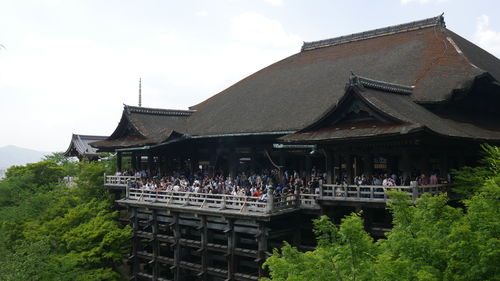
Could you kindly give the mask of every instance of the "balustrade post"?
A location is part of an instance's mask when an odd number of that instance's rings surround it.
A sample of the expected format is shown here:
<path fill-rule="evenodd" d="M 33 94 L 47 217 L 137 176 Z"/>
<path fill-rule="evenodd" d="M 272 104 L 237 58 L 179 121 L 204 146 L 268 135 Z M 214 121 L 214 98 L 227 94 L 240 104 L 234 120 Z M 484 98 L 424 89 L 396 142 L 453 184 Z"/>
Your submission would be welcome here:
<path fill-rule="evenodd" d="M 418 188 L 417 181 L 411 181 L 410 184 L 412 191 L 412 200 L 415 201 L 418 199 Z"/>
<path fill-rule="evenodd" d="M 324 195 L 324 186 L 322 180 L 319 185 L 319 199 L 322 199 Z"/>
<path fill-rule="evenodd" d="M 273 189 L 268 187 L 267 192 L 268 197 L 267 195 L 266 213 L 272 213 L 274 209 L 274 198 Z"/>
<path fill-rule="evenodd" d="M 370 186 L 370 198 L 372 199 L 376 198 L 374 196 L 374 187 L 372 186 Z"/>
<path fill-rule="evenodd" d="M 104 185 L 106 185 L 106 173 L 104 173 L 104 180 L 103 178 L 104 182 Z"/>
<path fill-rule="evenodd" d="M 226 196 L 224 195 L 222 195 L 221 208 L 221 209 L 225 209 L 226 207 Z"/>
<path fill-rule="evenodd" d="M 297 184 L 295 187 L 295 198 L 296 202 L 295 204 L 297 208 L 299 208 L 301 204 L 301 201 L 300 188 Z M 320 187 L 321 189 L 321 184 Z"/>
<path fill-rule="evenodd" d="M 356 188 L 357 194 L 357 198 L 361 198 L 361 190 L 359 185 L 357 185 Z"/>
<path fill-rule="evenodd" d="M 128 200 L 130 193 L 130 189 L 131 185 L 129 182 L 126 186 L 126 197 Z"/>

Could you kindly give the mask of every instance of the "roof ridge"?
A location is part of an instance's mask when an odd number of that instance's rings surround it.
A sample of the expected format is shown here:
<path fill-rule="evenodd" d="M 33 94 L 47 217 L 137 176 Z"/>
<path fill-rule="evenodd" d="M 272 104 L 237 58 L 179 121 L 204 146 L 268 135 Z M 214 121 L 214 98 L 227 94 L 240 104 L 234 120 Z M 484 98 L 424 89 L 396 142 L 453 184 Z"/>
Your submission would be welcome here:
<path fill-rule="evenodd" d="M 95 138 L 93 137 L 100 138 L 107 138 L 108 136 L 93 135 L 79 134 L 72 134 L 76 137 L 77 136 L 81 138 Z"/>
<path fill-rule="evenodd" d="M 141 113 L 148 114 L 174 116 L 189 116 L 194 112 L 197 110 L 189 110 L 173 109 L 151 108 L 145 107 L 141 107 L 126 105 L 124 105 L 126 110 L 129 114 L 132 113 Z"/>
<path fill-rule="evenodd" d="M 343 36 L 336 37 L 328 39 L 321 40 L 308 42 L 304 42 L 300 52 L 305 51 L 337 45 L 343 44 L 351 42 L 373 38 L 397 33 L 410 31 L 424 28 L 436 26 L 445 27 L 444 13 L 439 16 L 416 21 L 375 29 Z"/>
<path fill-rule="evenodd" d="M 378 80 L 368 78 L 355 75 L 353 72 L 350 77 L 348 83 L 346 84 L 346 88 L 353 86 L 358 86 L 395 93 L 405 95 L 411 95 L 415 86 L 411 86 L 399 84 Z"/>

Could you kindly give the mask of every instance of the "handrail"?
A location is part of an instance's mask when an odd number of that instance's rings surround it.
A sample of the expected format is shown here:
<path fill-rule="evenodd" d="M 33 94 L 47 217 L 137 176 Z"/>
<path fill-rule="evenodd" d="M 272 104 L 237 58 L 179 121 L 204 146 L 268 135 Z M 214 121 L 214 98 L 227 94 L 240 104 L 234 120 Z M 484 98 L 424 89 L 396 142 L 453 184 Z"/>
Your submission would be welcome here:
<path fill-rule="evenodd" d="M 328 184 L 320 184 L 319 194 L 300 193 L 299 189 L 296 189 L 294 193 L 285 194 L 278 196 L 274 195 L 271 190 L 263 197 L 221 194 L 213 194 L 167 190 L 151 190 L 143 188 L 132 188 L 131 183 L 141 177 L 133 176 L 104 176 L 105 185 L 125 187 L 127 199 L 144 202 L 161 203 L 167 206 L 172 206 L 196 208 L 211 210 L 227 210 L 242 213 L 247 213 L 268 214 L 285 210 L 302 209 L 316 209 L 321 208 L 317 200 L 324 200 L 385 203 L 391 200 L 387 197 L 387 191 L 392 190 L 398 190 L 406 193 L 406 195 L 414 201 L 423 194 L 428 193 L 434 194 L 447 191 L 449 184 L 427 185 L 418 186 L 415 181 L 409 186 L 340 185 Z"/>
<path fill-rule="evenodd" d="M 449 186 L 448 184 L 426 185 L 422 185 L 418 186 L 414 181 L 411 186 L 396 186 L 362 185 L 345 185 L 323 184 L 320 188 L 321 199 L 328 200 L 360 201 L 378 201 L 385 202 L 389 201 L 387 195 L 387 191 L 394 190 L 405 192 L 410 197 L 415 200 L 425 193 L 429 193 L 434 194 L 446 191 Z"/>
<path fill-rule="evenodd" d="M 139 176 L 114 176 L 104 175 L 104 185 L 107 186 L 120 186 L 125 187 L 131 182 L 137 180 L 141 179 L 140 178 Z"/>
<path fill-rule="evenodd" d="M 244 212 L 265 213 L 268 200 L 262 200 L 258 197 L 220 194 L 211 194 L 190 192 L 157 190 L 151 190 L 136 188 L 128 188 L 128 199 L 141 201 L 145 202 L 164 203 L 168 206 L 189 207 L 196 207 L 204 209 L 229 210 L 239 212 Z M 275 202 L 273 210 L 282 210 L 286 208 Z"/>

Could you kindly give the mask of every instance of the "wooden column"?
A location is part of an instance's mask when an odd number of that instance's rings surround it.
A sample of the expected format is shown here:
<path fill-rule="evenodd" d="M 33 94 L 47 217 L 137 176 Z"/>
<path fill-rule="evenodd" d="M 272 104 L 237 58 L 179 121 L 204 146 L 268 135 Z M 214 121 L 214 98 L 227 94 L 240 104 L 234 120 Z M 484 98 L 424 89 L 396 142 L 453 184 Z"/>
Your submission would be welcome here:
<path fill-rule="evenodd" d="M 137 212 L 137 208 L 132 208 L 131 212 L 132 214 L 132 220 L 131 218 L 133 235 L 132 238 L 132 253 L 130 258 L 132 259 L 132 280 L 136 281 L 140 280 L 138 279 L 139 267 L 139 258 L 138 260 L 137 255 L 139 244 L 139 239 L 137 235 L 137 232 L 139 228 L 139 225 Z"/>
<path fill-rule="evenodd" d="M 301 231 L 301 227 L 302 223 L 300 222 L 294 224 L 294 230 L 292 234 L 292 245 L 298 249 L 300 248 L 302 235 Z M 301 221 L 302 219 L 302 217 L 298 217 L 300 218 Z"/>
<path fill-rule="evenodd" d="M 157 281 L 159 277 L 159 267 L 158 256 L 161 254 L 159 253 L 160 247 L 159 242 L 157 238 L 158 232 L 157 210 L 153 209 L 152 212 L 152 242 L 153 258 L 152 263 L 153 261 L 152 279 L 153 281 Z"/>
<path fill-rule="evenodd" d="M 256 238 L 257 238 L 258 248 L 257 255 L 258 271 L 259 277 L 263 277 L 266 275 L 266 271 L 262 268 L 262 264 L 265 262 L 266 258 L 266 253 L 268 250 L 268 235 L 267 230 L 265 227 L 264 222 L 259 222 L 259 233 Z"/>
<path fill-rule="evenodd" d="M 309 155 L 307 155 L 305 160 L 306 168 L 306 180 L 308 183 L 311 179 L 312 162 L 311 156 Z"/>
<path fill-rule="evenodd" d="M 437 176 L 439 176 L 447 178 L 450 168 L 448 153 L 442 153 L 440 156 L 440 175 Z"/>
<path fill-rule="evenodd" d="M 142 155 L 140 154 L 136 154 L 134 158 L 134 160 L 136 164 L 135 164 L 138 171 L 143 170 L 142 163 Z"/>
<path fill-rule="evenodd" d="M 333 153 L 333 178 L 332 183 L 336 183 L 336 182 L 341 180 L 341 158 L 339 154 L 335 153 L 334 155 Z"/>
<path fill-rule="evenodd" d="M 257 167 L 257 163 L 256 159 L 257 155 L 256 148 L 254 147 L 251 148 L 251 152 L 250 169 L 254 172 L 258 172 L 256 171 Z M 246 176 L 251 176 L 249 175 L 248 175 Z"/>
<path fill-rule="evenodd" d="M 346 158 L 346 166 L 347 180 L 348 184 L 352 184 L 353 182 L 353 156 L 351 155 L 347 155 Z"/>
<path fill-rule="evenodd" d="M 325 149 L 323 149 L 321 150 L 324 157 L 324 166 L 325 164 L 324 170 L 326 173 L 326 178 L 324 179 L 324 183 L 326 183 L 331 184 L 333 180 L 333 160 L 332 153 L 329 151 Z"/>
<path fill-rule="evenodd" d="M 179 215 L 180 214 L 177 213 L 173 214 L 173 221 L 171 225 L 173 229 L 174 239 L 174 281 L 178 281 L 182 280 L 180 264 L 181 258 L 181 244 L 180 242 L 181 238 L 181 234 L 179 222 Z"/>
<path fill-rule="evenodd" d="M 225 280 L 234 280 L 235 267 L 236 267 L 235 263 L 235 259 L 234 250 L 236 242 L 236 234 L 234 230 L 234 219 L 230 218 L 232 219 L 227 218 L 227 227 L 226 231 L 227 239 L 227 250 L 226 254 L 227 258 L 227 279 Z"/>
<path fill-rule="evenodd" d="M 412 166 L 410 152 L 408 149 L 402 149 L 399 164 L 399 169 L 401 170 L 403 178 L 406 181 L 407 178 L 410 178 L 410 181 L 415 179 L 411 179 Z"/>
<path fill-rule="evenodd" d="M 369 178 L 373 173 L 373 156 L 370 154 L 364 154 L 362 160 L 363 158 L 363 172 L 365 175 L 365 176 Z"/>
<path fill-rule="evenodd" d="M 122 152 L 117 152 L 116 159 L 117 163 L 116 161 L 117 172 L 118 171 L 122 172 Z"/>
<path fill-rule="evenodd" d="M 153 156 L 151 152 L 148 152 L 148 156 L 147 154 L 148 159 L 147 166 L 148 172 L 148 176 L 153 176 Z"/>
<path fill-rule="evenodd" d="M 201 276 L 201 280 L 208 280 L 207 268 L 208 260 L 208 253 L 207 249 L 208 239 L 207 220 L 207 216 L 201 216 L 200 221 L 200 239 L 201 239 L 200 243 L 201 245 L 200 249 L 201 253 L 201 261 L 202 271 L 199 275 L 200 278 Z"/>
<path fill-rule="evenodd" d="M 130 158 L 131 156 L 131 162 L 132 170 L 135 171 L 137 170 L 136 154 L 135 152 L 134 152 L 132 152 Z"/>
<path fill-rule="evenodd" d="M 231 149 L 228 156 L 229 171 L 230 175 L 233 179 L 236 177 L 238 169 L 239 164 L 239 160 L 237 152 L 235 149 Z"/>

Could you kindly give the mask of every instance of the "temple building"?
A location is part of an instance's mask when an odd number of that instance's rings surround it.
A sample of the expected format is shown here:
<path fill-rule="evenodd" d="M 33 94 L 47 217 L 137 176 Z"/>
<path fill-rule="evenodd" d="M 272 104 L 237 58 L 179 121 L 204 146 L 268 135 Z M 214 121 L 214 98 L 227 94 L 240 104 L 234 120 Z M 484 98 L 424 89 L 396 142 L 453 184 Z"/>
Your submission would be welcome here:
<path fill-rule="evenodd" d="M 125 105 L 119 125 L 108 138 L 92 143 L 99 151 L 117 152 L 119 175 L 107 176 L 105 186 L 112 188 L 122 188 L 123 194 L 118 203 L 128 208 L 134 233 L 130 258 L 134 280 L 255 280 L 266 274 L 260 266 L 272 249 L 287 241 L 306 251 L 315 245 L 310 220 L 322 214 L 328 215 L 336 222 L 350 212 L 363 210 L 367 230 L 379 237 L 390 227 L 390 216 L 385 209 L 388 186 L 361 183 L 361 179 L 389 175 L 396 179 L 398 190 L 405 191 L 413 201 L 426 192 L 434 193 L 448 191 L 452 180 L 449 171 L 467 165 L 474 165 L 478 159 L 481 143 L 500 144 L 500 60 L 447 28 L 442 16 L 314 42 L 305 42 L 299 52 L 275 63 L 245 78 L 221 92 L 187 110 L 159 109 Z M 150 177 L 160 178 L 175 171 L 182 174 L 225 175 L 235 178 L 245 174 L 276 169 L 279 180 L 295 173 L 307 182 L 319 180 L 319 186 L 310 192 L 304 192 L 298 187 L 287 195 L 277 196 L 270 190 L 265 200 L 249 196 L 241 197 L 224 194 L 202 195 L 191 192 L 150 191 L 131 187 L 130 182 L 142 177 L 136 171 L 143 171 Z M 432 175 L 435 182 L 419 182 L 416 177 Z"/>
<path fill-rule="evenodd" d="M 81 135 L 76 134 L 72 134 L 71 142 L 68 148 L 64 153 L 65 156 L 70 157 L 77 157 L 80 161 L 83 159 L 88 159 L 89 161 L 98 160 L 100 157 L 98 153 L 96 148 L 93 147 L 89 144 L 91 143 L 104 140 L 108 138 L 107 136 Z"/>

